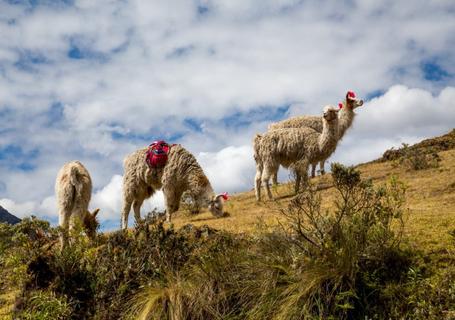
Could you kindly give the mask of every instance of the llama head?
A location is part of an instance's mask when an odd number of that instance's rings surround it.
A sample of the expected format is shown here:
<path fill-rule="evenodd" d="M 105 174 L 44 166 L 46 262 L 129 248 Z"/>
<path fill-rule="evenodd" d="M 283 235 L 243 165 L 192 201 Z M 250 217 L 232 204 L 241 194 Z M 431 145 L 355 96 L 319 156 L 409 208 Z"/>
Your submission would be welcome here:
<path fill-rule="evenodd" d="M 348 91 L 346 95 L 346 107 L 352 110 L 363 105 L 363 100 L 359 99 L 357 99 L 356 94 L 352 91 Z"/>
<path fill-rule="evenodd" d="M 227 193 L 222 193 L 224 194 L 219 194 L 213 197 L 209 204 L 209 210 L 214 216 L 219 217 L 224 215 L 224 201 L 227 200 Z"/>
<path fill-rule="evenodd" d="M 98 208 L 91 213 L 87 210 L 85 216 L 83 220 L 83 225 L 86 233 L 89 238 L 89 239 L 94 240 L 96 236 L 96 232 L 99 226 L 99 223 L 96 217 L 100 209 Z"/>
<path fill-rule="evenodd" d="M 323 117 L 326 121 L 330 123 L 338 120 L 338 113 L 340 109 L 337 109 L 332 106 L 326 106 L 324 109 L 323 113 Z"/>

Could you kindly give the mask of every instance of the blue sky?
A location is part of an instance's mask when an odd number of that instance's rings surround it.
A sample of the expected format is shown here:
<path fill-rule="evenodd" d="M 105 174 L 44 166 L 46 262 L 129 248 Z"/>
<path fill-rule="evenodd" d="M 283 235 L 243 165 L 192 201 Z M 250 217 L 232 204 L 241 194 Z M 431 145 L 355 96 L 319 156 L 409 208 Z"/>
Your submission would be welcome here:
<path fill-rule="evenodd" d="M 427 1 L 318 1 L 314 0 L 176 1 L 11 0 L 0 2 L 0 200 L 0 204 L 21 218 L 31 213 L 57 221 L 53 186 L 58 169 L 67 161 L 78 159 L 86 165 L 91 173 L 95 188 L 91 207 L 101 207 L 100 217 L 106 228 L 116 227 L 120 218 L 122 162 L 125 155 L 159 138 L 182 144 L 196 155 L 216 190 L 234 192 L 252 189 L 254 173 L 251 142 L 254 133 L 264 131 L 270 122 L 300 114 L 319 114 L 325 105 L 338 103 L 349 89 L 367 101 L 359 111 L 354 124 L 330 160 L 350 164 L 374 159 L 388 148 L 446 132 L 455 125 L 455 3 L 449 0 Z M 159 194 L 144 207 L 143 212 L 163 203 Z M 282 171 L 281 179 L 287 178 L 287 173 Z"/>

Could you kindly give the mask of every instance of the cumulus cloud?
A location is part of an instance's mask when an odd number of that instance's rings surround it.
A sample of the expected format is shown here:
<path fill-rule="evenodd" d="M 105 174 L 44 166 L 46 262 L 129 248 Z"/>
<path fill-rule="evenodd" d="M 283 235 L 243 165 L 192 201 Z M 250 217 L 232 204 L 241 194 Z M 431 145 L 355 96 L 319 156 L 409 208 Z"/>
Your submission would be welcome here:
<path fill-rule="evenodd" d="M 18 217 L 21 218 L 27 217 L 31 215 L 41 216 L 49 218 L 55 222 L 58 216 L 56 204 L 54 196 L 50 196 L 45 198 L 42 202 L 31 201 L 21 202 L 17 202 L 11 199 L 6 198 L 0 199 L 0 206 L 4 207 L 4 208 Z"/>
<path fill-rule="evenodd" d="M 200 153 L 198 159 L 210 181 L 216 193 L 226 192 L 237 192 L 241 190 L 247 190 L 251 188 L 253 179 L 255 174 L 255 163 L 253 159 L 253 155 L 252 146 L 248 145 L 244 146 L 231 146 L 214 153 Z"/>
<path fill-rule="evenodd" d="M 35 206 L 35 203 L 31 201 L 22 203 L 19 204 L 10 199 L 0 199 L 0 205 L 10 212 L 21 218 L 25 216 L 30 214 L 34 210 Z"/>
<path fill-rule="evenodd" d="M 100 190 L 94 194 L 91 204 L 92 207 L 98 207 L 103 209 L 100 215 L 100 218 L 102 213 L 103 218 L 107 219 L 110 218 L 118 218 L 121 208 L 122 200 L 121 196 L 122 192 L 122 176 L 118 175 L 114 175 L 108 184 Z"/>

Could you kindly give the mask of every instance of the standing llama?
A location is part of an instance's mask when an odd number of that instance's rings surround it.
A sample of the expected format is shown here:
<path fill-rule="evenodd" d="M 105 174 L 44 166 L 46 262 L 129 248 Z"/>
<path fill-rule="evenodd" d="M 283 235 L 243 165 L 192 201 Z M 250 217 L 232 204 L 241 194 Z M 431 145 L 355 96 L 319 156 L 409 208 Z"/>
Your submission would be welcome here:
<path fill-rule="evenodd" d="M 78 161 L 72 161 L 67 163 L 62 167 L 57 175 L 55 189 L 59 214 L 59 225 L 61 229 L 60 241 L 62 250 L 68 243 L 68 239 L 69 229 L 73 228 L 76 222 L 75 219 L 79 219 L 88 237 L 93 241 L 96 236 L 96 231 L 99 225 L 96 216 L 100 209 L 96 209 L 93 213 L 88 212 L 88 207 L 91 197 L 92 187 L 92 183 L 90 175 L 86 168 Z"/>
<path fill-rule="evenodd" d="M 162 189 L 165 198 L 166 214 L 166 221 L 170 223 L 172 213 L 176 212 L 179 208 L 181 197 L 186 190 L 191 194 L 196 205 L 200 207 L 208 207 L 211 212 L 215 217 L 219 217 L 223 216 L 223 201 L 227 199 L 225 194 L 215 195 L 210 183 L 194 156 L 180 145 L 172 145 L 169 149 L 166 162 L 163 167 L 153 166 L 146 161 L 147 157 L 148 148 L 139 149 L 125 158 L 124 163 L 123 192 L 122 225 L 123 230 L 127 228 L 129 213 L 132 205 L 133 207 L 136 223 L 141 220 L 140 209 L 144 200 L 151 197 L 157 190 Z"/>
<path fill-rule="evenodd" d="M 346 132 L 352 125 L 355 116 L 354 109 L 363 105 L 363 100 L 357 99 L 355 93 L 352 91 L 348 91 L 345 100 L 341 103 L 339 103 L 340 112 L 338 114 L 339 121 L 338 122 L 338 140 L 341 140 Z M 269 130 L 273 130 L 287 128 L 299 128 L 308 127 L 322 133 L 323 128 L 323 119 L 319 116 L 298 116 L 278 122 L 270 124 L 268 128 Z M 326 172 L 324 168 L 326 159 L 323 159 L 319 162 L 320 166 L 320 171 L 322 175 Z M 312 167 L 311 176 L 315 178 L 315 174 L 317 162 L 313 162 Z M 273 174 L 272 178 L 274 184 L 277 184 L 277 172 Z"/>
<path fill-rule="evenodd" d="M 338 109 L 330 106 L 324 107 L 323 120 L 323 127 L 322 134 L 311 128 L 288 128 L 269 131 L 263 135 L 257 135 L 254 139 L 254 156 L 256 163 L 255 192 L 257 201 L 261 201 L 261 183 L 264 183 L 266 188 L 269 199 L 273 199 L 269 184 L 270 177 L 277 172 L 280 165 L 290 169 L 296 174 L 295 191 L 297 193 L 300 187 L 302 176 L 304 179 L 303 183 L 306 187 L 308 180 L 308 164 L 325 159 L 331 155 L 335 149 L 338 141 Z"/>

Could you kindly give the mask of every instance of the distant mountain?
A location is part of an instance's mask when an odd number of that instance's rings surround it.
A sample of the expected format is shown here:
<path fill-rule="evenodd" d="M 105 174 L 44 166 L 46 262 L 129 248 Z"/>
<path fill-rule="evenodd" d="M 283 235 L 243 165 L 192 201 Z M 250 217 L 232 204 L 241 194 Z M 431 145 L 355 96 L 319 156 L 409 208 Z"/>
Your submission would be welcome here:
<path fill-rule="evenodd" d="M 18 218 L 10 213 L 5 209 L 1 206 L 0 207 L 0 222 L 5 222 L 11 224 L 15 224 L 20 222 L 22 220 Z"/>

